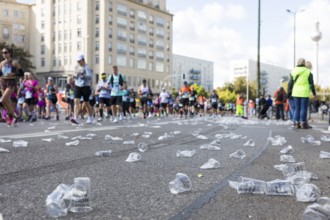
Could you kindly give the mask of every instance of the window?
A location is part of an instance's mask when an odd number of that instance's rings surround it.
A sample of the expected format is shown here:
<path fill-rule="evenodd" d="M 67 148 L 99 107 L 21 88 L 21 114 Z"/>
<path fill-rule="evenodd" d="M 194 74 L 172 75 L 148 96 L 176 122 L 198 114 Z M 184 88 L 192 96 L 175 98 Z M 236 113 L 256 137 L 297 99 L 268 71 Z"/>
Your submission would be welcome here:
<path fill-rule="evenodd" d="M 127 7 L 123 5 L 119 4 L 117 6 L 117 13 L 123 15 L 125 15 L 126 17 L 127 13 Z"/>
<path fill-rule="evenodd" d="M 147 53 L 146 49 L 144 48 L 139 47 L 138 50 L 138 56 L 140 57 L 144 57 L 145 58 L 146 57 L 146 53 Z"/>
<path fill-rule="evenodd" d="M 154 52 L 151 50 L 149 50 L 149 59 L 153 59 L 154 57 Z"/>
<path fill-rule="evenodd" d="M 61 44 L 58 44 L 58 53 L 61 53 L 62 52 L 62 48 Z"/>
<path fill-rule="evenodd" d="M 63 50 L 64 48 L 64 53 L 68 52 L 67 51 L 67 43 L 64 43 L 64 47 Z"/>
<path fill-rule="evenodd" d="M 64 56 L 64 65 L 66 66 L 68 64 L 68 60 L 67 56 Z"/>
<path fill-rule="evenodd" d="M 14 35 L 13 37 L 13 41 L 16 43 L 23 43 L 24 41 L 24 35 Z"/>
<path fill-rule="evenodd" d="M 149 62 L 148 66 L 149 70 L 149 71 L 153 71 L 153 62 Z"/>
<path fill-rule="evenodd" d="M 100 6 L 100 5 L 99 1 L 95 1 L 95 10 L 98 11 Z"/>
<path fill-rule="evenodd" d="M 134 68 L 135 66 L 135 62 L 134 58 L 130 58 L 129 61 L 129 67 Z M 129 79 L 129 81 L 130 81 L 130 80 Z"/>
<path fill-rule="evenodd" d="M 3 34 L 2 34 L 4 39 L 9 39 L 10 35 L 9 34 L 9 29 L 7 28 L 3 28 Z"/>
<path fill-rule="evenodd" d="M 163 38 L 164 36 L 164 30 L 161 28 L 157 28 L 157 37 Z"/>
<path fill-rule="evenodd" d="M 53 66 L 54 68 L 56 65 L 56 59 L 57 58 L 53 57 L 53 62 L 52 60 Z"/>
<path fill-rule="evenodd" d="M 20 12 L 20 16 L 18 16 L 22 19 L 24 19 L 25 15 L 25 13 L 24 12 Z"/>
<path fill-rule="evenodd" d="M 63 36 L 64 36 L 64 40 L 67 40 L 68 38 L 68 32 L 69 31 L 65 30 Z"/>
<path fill-rule="evenodd" d="M 110 54 L 108 57 L 108 64 L 110 65 L 114 64 L 112 62 L 112 56 Z"/>
<path fill-rule="evenodd" d="M 135 38 L 134 34 L 130 34 L 130 42 L 133 43 L 135 42 Z"/>
<path fill-rule="evenodd" d="M 127 20 L 126 19 L 121 17 L 117 17 L 117 26 L 119 27 L 126 28 L 127 24 Z"/>
<path fill-rule="evenodd" d="M 82 9 L 82 5 L 81 1 L 77 1 L 77 11 L 81 11 Z"/>
<path fill-rule="evenodd" d="M 119 30 L 117 32 L 117 39 L 119 40 L 126 41 L 127 37 L 127 35 L 125 31 Z"/>
<path fill-rule="evenodd" d="M 156 22 L 158 26 L 162 26 L 163 27 L 165 23 L 165 20 L 163 18 L 157 17 Z"/>
<path fill-rule="evenodd" d="M 60 30 L 58 33 L 58 41 L 62 40 L 61 39 L 61 37 L 62 35 Z"/>
<path fill-rule="evenodd" d="M 41 29 L 44 29 L 45 27 L 45 21 L 41 21 Z"/>
<path fill-rule="evenodd" d="M 150 24 L 153 24 L 154 22 L 154 17 L 153 16 L 149 16 L 149 20 Z"/>
<path fill-rule="evenodd" d="M 157 49 L 164 49 L 164 42 L 161 40 L 157 40 L 156 45 L 157 45 Z"/>
<path fill-rule="evenodd" d="M 60 57 L 58 60 L 58 66 L 61 67 L 62 65 L 62 61 Z"/>
<path fill-rule="evenodd" d="M 138 44 L 141 45 L 146 46 L 147 42 L 146 37 L 141 35 L 138 35 Z"/>
<path fill-rule="evenodd" d="M 41 67 L 45 67 L 45 58 L 41 58 L 41 63 L 40 61 L 41 65 L 40 63 Z"/>
<path fill-rule="evenodd" d="M 99 64 L 99 55 L 95 55 L 95 64 Z"/>
<path fill-rule="evenodd" d="M 112 17 L 111 14 L 108 18 L 109 25 L 112 25 Z"/>
<path fill-rule="evenodd" d="M 14 10 L 13 15 L 16 19 L 17 18 L 19 17 L 19 11 Z"/>
<path fill-rule="evenodd" d="M 154 34 L 154 29 L 155 28 L 151 27 L 150 26 L 149 31 L 150 36 L 153 36 Z"/>
<path fill-rule="evenodd" d="M 112 2 L 109 2 L 108 5 L 108 9 L 111 13 L 112 9 Z"/>
<path fill-rule="evenodd" d="M 77 18 L 77 24 L 81 24 L 82 23 L 82 19 L 81 15 L 78 15 Z"/>
<path fill-rule="evenodd" d="M 117 46 L 117 53 L 122 54 L 126 54 L 127 48 L 126 44 L 118 43 Z"/>
<path fill-rule="evenodd" d="M 127 66 L 127 60 L 126 56 L 122 55 L 118 55 L 117 58 L 117 65 L 120 66 Z"/>
<path fill-rule="evenodd" d="M 134 56 L 135 54 L 135 48 L 132 46 L 130 46 L 130 55 Z"/>
<path fill-rule="evenodd" d="M 149 39 L 149 47 L 153 47 L 154 45 L 154 40 L 153 39 Z"/>
<path fill-rule="evenodd" d="M 134 9 L 130 9 L 130 16 L 131 18 L 135 18 L 135 10 Z"/>
<path fill-rule="evenodd" d="M 147 29 L 147 27 L 145 23 L 140 22 L 139 25 L 138 29 L 139 31 L 140 32 L 145 33 Z"/>
<path fill-rule="evenodd" d="M 156 64 L 156 71 L 159 72 L 164 72 L 164 63 L 158 62 Z"/>
<path fill-rule="evenodd" d="M 112 29 L 109 29 L 108 32 L 108 37 L 111 38 L 112 38 Z"/>
<path fill-rule="evenodd" d="M 99 41 L 95 41 L 95 51 L 99 51 Z"/>
<path fill-rule="evenodd" d="M 135 29 L 135 25 L 134 21 L 131 21 L 130 24 L 130 30 L 134 31 Z"/>
<path fill-rule="evenodd" d="M 45 38 L 45 34 L 43 33 L 41 33 L 41 40 L 40 38 L 41 42 L 44 42 Z"/>
<path fill-rule="evenodd" d="M 81 42 L 79 40 L 77 43 L 77 50 L 80 51 L 81 49 Z"/>
<path fill-rule="evenodd" d="M 45 15 L 45 9 L 43 8 L 42 7 L 40 11 L 41 17 L 44 17 Z"/>
<path fill-rule="evenodd" d="M 81 37 L 82 35 L 82 33 L 81 28 L 78 28 L 77 31 L 77 37 Z"/>
<path fill-rule="evenodd" d="M 139 20 L 146 20 L 147 19 L 147 15 L 146 12 L 138 10 L 138 16 Z"/>
<path fill-rule="evenodd" d="M 144 59 L 138 59 L 137 68 L 140 69 L 146 69 L 146 60 Z"/>
<path fill-rule="evenodd" d="M 99 28 L 96 28 L 95 31 L 95 37 L 98 38 L 99 36 Z"/>
<path fill-rule="evenodd" d="M 96 15 L 95 18 L 95 24 L 99 24 L 99 15 Z"/>
<path fill-rule="evenodd" d="M 112 42 L 109 42 L 108 45 L 108 51 L 112 51 Z"/>
<path fill-rule="evenodd" d="M 45 46 L 43 44 L 41 47 L 41 52 L 40 52 L 43 56 L 45 53 Z"/>
<path fill-rule="evenodd" d="M 9 10 L 8 9 L 4 9 L 3 11 L 3 15 L 4 17 L 8 17 L 9 15 Z"/>

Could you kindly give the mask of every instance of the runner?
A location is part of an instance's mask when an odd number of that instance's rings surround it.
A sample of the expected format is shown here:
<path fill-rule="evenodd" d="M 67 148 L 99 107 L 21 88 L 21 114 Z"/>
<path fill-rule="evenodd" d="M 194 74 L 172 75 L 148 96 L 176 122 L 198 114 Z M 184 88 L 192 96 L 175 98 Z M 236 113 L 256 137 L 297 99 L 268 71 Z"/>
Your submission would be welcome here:
<path fill-rule="evenodd" d="M 8 125 L 12 125 L 16 123 L 18 118 L 15 114 L 13 106 L 10 98 L 13 92 L 15 91 L 16 87 L 17 78 L 24 75 L 24 73 L 18 61 L 12 59 L 12 50 L 8 48 L 3 48 L 2 50 L 2 54 L 4 59 L 0 64 L 0 78 L 2 90 L 2 103 L 7 112 L 6 117 L 7 115 L 7 123 Z"/>
<path fill-rule="evenodd" d="M 130 92 L 131 91 L 127 90 L 127 86 L 126 82 L 124 82 L 122 92 L 122 102 L 123 108 L 122 112 L 123 110 L 124 119 L 128 119 L 132 116 L 131 115 L 129 111 L 130 103 L 129 95 L 130 97 Z M 126 113 L 128 113 L 127 117 L 126 114 Z"/>
<path fill-rule="evenodd" d="M 118 121 L 118 114 L 119 116 L 119 120 L 122 120 L 122 98 L 121 91 L 124 81 L 122 74 L 118 73 L 118 68 L 117 66 L 113 66 L 113 73 L 108 79 L 108 84 L 110 85 L 111 89 L 111 106 L 113 117 L 113 123 L 117 123 Z"/>
<path fill-rule="evenodd" d="M 59 118 L 59 112 L 56 105 L 58 100 L 57 99 L 56 94 L 58 93 L 58 89 L 54 82 L 53 78 L 49 77 L 48 78 L 48 82 L 46 86 L 46 92 L 47 96 L 46 103 L 46 115 L 45 120 L 49 120 L 50 118 L 51 111 L 50 110 L 51 106 L 52 106 L 56 114 L 56 119 L 58 122 Z"/>
<path fill-rule="evenodd" d="M 35 114 L 34 108 L 37 103 L 37 95 L 36 91 L 38 90 L 38 82 L 33 76 L 30 72 L 25 72 L 24 75 L 24 80 L 25 96 L 25 100 L 23 106 L 24 111 L 27 117 L 28 117 L 26 121 L 27 122 L 33 122 L 37 120 L 36 113 Z"/>
<path fill-rule="evenodd" d="M 159 94 L 160 100 L 160 117 L 164 117 L 165 115 L 168 116 L 168 105 L 170 96 L 168 92 L 167 92 L 165 88 L 162 88 L 162 92 Z"/>
<path fill-rule="evenodd" d="M 213 90 L 211 95 L 210 98 L 211 107 L 212 111 L 212 115 L 215 117 L 217 116 L 218 102 L 219 97 L 216 92 L 216 90 Z"/>
<path fill-rule="evenodd" d="M 200 116 L 200 117 L 204 116 L 204 103 L 206 99 L 204 96 L 200 95 L 199 97 L 198 95 L 198 102 L 197 100 L 198 104 L 197 105 Z"/>
<path fill-rule="evenodd" d="M 38 92 L 37 90 L 38 100 L 38 114 L 39 118 L 43 118 L 43 120 L 46 116 L 46 103 L 44 90 L 46 89 L 42 88 L 39 87 Z"/>
<path fill-rule="evenodd" d="M 189 89 L 188 84 L 185 80 L 184 84 L 180 90 L 180 92 L 179 92 L 182 97 L 180 102 L 183 104 L 183 108 L 185 115 L 186 119 L 187 118 L 189 103 L 189 95 L 191 92 L 190 87 Z"/>
<path fill-rule="evenodd" d="M 75 124 L 79 124 L 78 120 L 77 119 L 79 113 L 80 105 L 80 101 L 81 97 L 82 97 L 88 113 L 88 118 L 86 122 L 88 124 L 92 124 L 94 119 L 93 114 L 93 109 L 90 105 L 89 101 L 89 97 L 91 94 L 91 88 L 90 83 L 92 79 L 92 71 L 85 61 L 84 55 L 79 55 L 77 58 L 78 65 L 75 68 L 74 77 L 75 81 L 74 100 L 74 114 L 72 118 L 71 117 L 71 122 Z"/>
<path fill-rule="evenodd" d="M 67 118 L 66 116 L 65 120 L 71 120 L 69 119 L 73 116 L 74 108 L 74 80 L 72 76 L 71 76 L 67 78 L 67 82 L 65 94 L 66 94 L 67 110 Z"/>
<path fill-rule="evenodd" d="M 110 86 L 107 82 L 106 77 L 107 79 L 106 73 L 102 73 L 101 76 L 101 78 L 98 83 L 96 90 L 98 94 L 99 98 L 99 114 L 100 116 L 97 121 L 99 122 L 103 121 L 104 116 L 103 111 L 104 111 L 104 107 L 106 107 L 108 113 L 111 107 L 110 104 L 110 95 L 111 91 Z"/>
<path fill-rule="evenodd" d="M 130 114 L 134 117 L 136 117 L 136 93 L 133 88 L 134 87 L 130 87 L 130 97 L 129 95 L 130 105 L 129 110 Z"/>
<path fill-rule="evenodd" d="M 143 79 L 142 81 L 142 85 L 139 87 L 138 92 L 140 96 L 141 103 L 142 107 L 143 117 L 145 120 L 148 114 L 148 112 L 147 105 L 149 100 L 148 100 L 151 93 L 151 92 L 147 84 L 146 83 L 146 79 Z"/>
<path fill-rule="evenodd" d="M 189 109 L 191 117 L 193 117 L 196 113 L 196 108 L 195 110 L 196 103 L 196 99 L 197 91 L 196 93 L 195 89 L 193 85 L 189 96 Z"/>

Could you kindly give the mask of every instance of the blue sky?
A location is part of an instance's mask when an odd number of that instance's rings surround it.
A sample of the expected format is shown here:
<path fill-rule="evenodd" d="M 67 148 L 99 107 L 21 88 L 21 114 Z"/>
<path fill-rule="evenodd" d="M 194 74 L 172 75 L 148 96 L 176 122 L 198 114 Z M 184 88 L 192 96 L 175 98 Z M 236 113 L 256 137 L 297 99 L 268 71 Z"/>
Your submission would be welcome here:
<path fill-rule="evenodd" d="M 213 61 L 215 70 L 215 84 L 220 85 L 224 82 L 230 80 L 228 76 L 229 67 L 228 64 L 232 59 L 256 59 L 257 35 L 258 0 L 198 0 L 194 1 L 184 0 L 167 0 L 167 9 L 174 15 L 173 48 L 174 53 Z M 297 14 L 296 19 L 296 58 L 303 57 L 313 62 L 315 59 L 315 43 L 309 38 L 314 29 L 314 24 L 316 20 L 320 21 L 320 27 L 323 37 L 319 45 L 319 65 L 320 81 L 325 85 L 329 85 L 330 82 L 327 71 L 327 58 L 330 54 L 330 38 L 325 38 L 330 32 L 330 27 L 326 24 L 330 19 L 330 1 L 326 0 L 285 0 L 269 1 L 261 0 L 261 61 L 289 68 L 293 68 L 293 15 L 288 13 L 286 10 L 297 11 L 304 9 L 305 11 Z M 205 32 L 208 38 L 203 37 L 201 32 Z M 216 54 L 215 49 L 223 55 Z M 192 42 L 189 41 L 193 38 Z M 218 38 L 212 36 L 218 36 Z"/>

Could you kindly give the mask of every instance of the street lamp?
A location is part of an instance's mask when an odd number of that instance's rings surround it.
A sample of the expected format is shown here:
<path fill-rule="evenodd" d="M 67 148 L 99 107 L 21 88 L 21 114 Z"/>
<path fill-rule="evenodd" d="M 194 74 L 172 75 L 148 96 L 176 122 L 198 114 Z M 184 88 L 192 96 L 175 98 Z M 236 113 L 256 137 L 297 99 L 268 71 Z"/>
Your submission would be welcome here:
<path fill-rule="evenodd" d="M 311 36 L 311 38 L 316 44 L 316 61 L 315 59 L 316 65 L 316 83 L 318 86 L 319 81 L 319 77 L 318 60 L 318 43 L 321 39 L 322 38 L 322 34 L 319 29 L 319 24 L 318 20 L 315 24 L 315 30 Z"/>
<path fill-rule="evenodd" d="M 293 57 L 294 63 L 294 68 L 296 65 L 295 66 L 296 59 L 296 15 L 297 13 L 305 11 L 304 9 L 297 11 L 293 11 L 289 9 L 286 10 L 286 11 L 291 14 L 293 14 L 294 18 L 294 59 Z"/>

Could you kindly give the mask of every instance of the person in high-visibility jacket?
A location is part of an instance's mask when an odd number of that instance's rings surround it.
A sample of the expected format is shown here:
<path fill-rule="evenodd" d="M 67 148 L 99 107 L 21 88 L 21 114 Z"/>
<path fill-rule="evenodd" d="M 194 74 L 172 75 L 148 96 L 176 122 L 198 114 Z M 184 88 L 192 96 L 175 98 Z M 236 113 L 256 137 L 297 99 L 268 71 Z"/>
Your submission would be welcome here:
<path fill-rule="evenodd" d="M 293 127 L 298 128 L 302 128 L 307 129 L 312 127 L 308 123 L 307 118 L 307 114 L 309 103 L 309 97 L 311 90 L 315 98 L 316 94 L 314 85 L 313 76 L 311 72 L 312 66 L 310 62 L 305 62 L 305 59 L 301 58 L 298 61 L 297 67 L 295 67 L 290 76 L 290 80 L 288 86 L 288 98 L 293 97 L 295 109 L 294 110 L 294 116 L 293 114 L 294 120 Z"/>
<path fill-rule="evenodd" d="M 241 94 L 237 97 L 236 104 L 236 116 L 239 117 L 244 117 L 244 109 L 243 107 L 245 99 L 243 94 Z"/>

